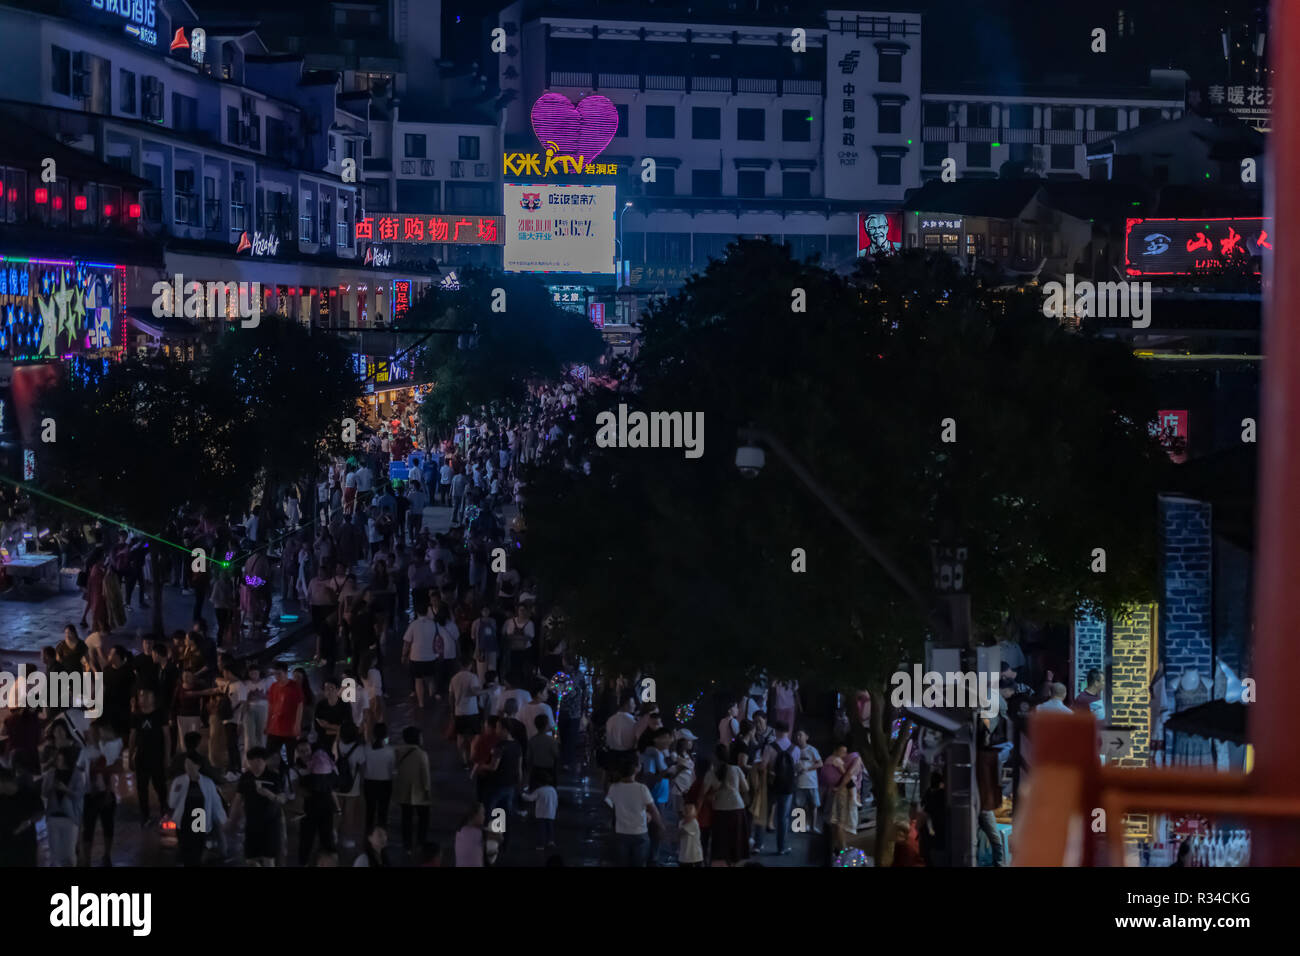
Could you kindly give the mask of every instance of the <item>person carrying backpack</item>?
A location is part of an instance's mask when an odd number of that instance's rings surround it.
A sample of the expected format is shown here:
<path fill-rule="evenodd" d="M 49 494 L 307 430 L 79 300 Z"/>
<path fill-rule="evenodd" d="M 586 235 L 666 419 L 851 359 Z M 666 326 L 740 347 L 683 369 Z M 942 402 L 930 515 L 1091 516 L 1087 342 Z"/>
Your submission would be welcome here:
<path fill-rule="evenodd" d="M 355 847 L 364 821 L 363 804 L 361 788 L 365 758 L 365 742 L 355 725 L 349 722 L 340 727 L 337 751 L 335 790 L 341 810 L 339 833 L 341 848 Z"/>
<path fill-rule="evenodd" d="M 775 737 L 764 750 L 762 762 L 768 769 L 768 793 L 771 810 L 777 836 L 776 854 L 783 855 L 790 853 L 791 849 L 785 845 L 790 828 L 792 806 L 800 754 L 799 748 L 790 740 L 789 727 L 784 721 L 777 720 L 773 725 Z"/>

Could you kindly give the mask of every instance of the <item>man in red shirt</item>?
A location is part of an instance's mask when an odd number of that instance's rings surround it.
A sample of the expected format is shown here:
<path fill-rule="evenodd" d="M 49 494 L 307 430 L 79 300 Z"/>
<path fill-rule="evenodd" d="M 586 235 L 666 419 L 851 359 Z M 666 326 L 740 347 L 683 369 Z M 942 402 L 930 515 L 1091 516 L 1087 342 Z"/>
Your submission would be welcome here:
<path fill-rule="evenodd" d="M 304 699 L 302 691 L 297 683 L 289 678 L 287 666 L 277 661 L 273 666 L 274 682 L 268 690 L 267 746 L 278 762 L 282 745 L 287 744 L 290 757 L 301 734 Z"/>

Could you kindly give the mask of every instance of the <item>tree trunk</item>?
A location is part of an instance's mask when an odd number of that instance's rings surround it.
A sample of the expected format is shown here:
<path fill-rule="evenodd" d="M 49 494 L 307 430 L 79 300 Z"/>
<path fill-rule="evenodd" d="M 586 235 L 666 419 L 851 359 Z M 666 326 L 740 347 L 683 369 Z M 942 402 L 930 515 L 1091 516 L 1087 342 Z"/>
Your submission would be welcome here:
<path fill-rule="evenodd" d="M 163 571 L 163 564 L 160 551 L 153 549 L 150 554 L 152 577 L 153 604 L 152 609 L 152 628 L 153 636 L 157 638 L 166 638 L 163 610 L 163 594 L 164 590 Z"/>
<path fill-rule="evenodd" d="M 876 797 L 876 827 L 874 857 L 876 867 L 888 867 L 892 865 L 895 847 L 895 811 L 897 806 L 896 785 L 893 779 L 893 768 L 891 765 L 886 772 L 887 780 L 881 781 L 873 780 Z"/>

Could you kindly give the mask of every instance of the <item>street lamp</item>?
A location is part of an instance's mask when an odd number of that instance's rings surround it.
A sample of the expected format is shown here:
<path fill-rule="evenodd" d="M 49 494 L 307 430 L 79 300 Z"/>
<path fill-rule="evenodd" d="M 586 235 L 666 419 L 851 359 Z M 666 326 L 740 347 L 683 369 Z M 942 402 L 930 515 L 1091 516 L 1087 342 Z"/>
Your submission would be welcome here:
<path fill-rule="evenodd" d="M 618 271 L 620 276 L 622 275 L 622 264 L 624 260 L 623 229 L 623 215 L 634 205 L 632 201 L 626 201 L 623 206 L 619 214 L 618 221 L 618 237 L 617 241 L 619 257 L 619 267 Z"/>
<path fill-rule="evenodd" d="M 817 481 L 802 463 L 772 434 L 751 425 L 738 430 L 740 445 L 737 450 L 735 462 L 742 475 L 752 478 L 756 476 L 765 464 L 764 445 L 782 460 L 852 536 L 912 601 L 922 613 L 923 619 L 945 638 L 951 637 L 951 629 L 948 623 L 935 615 L 931 605 L 916 586 L 876 541 L 861 528 L 856 521 Z"/>

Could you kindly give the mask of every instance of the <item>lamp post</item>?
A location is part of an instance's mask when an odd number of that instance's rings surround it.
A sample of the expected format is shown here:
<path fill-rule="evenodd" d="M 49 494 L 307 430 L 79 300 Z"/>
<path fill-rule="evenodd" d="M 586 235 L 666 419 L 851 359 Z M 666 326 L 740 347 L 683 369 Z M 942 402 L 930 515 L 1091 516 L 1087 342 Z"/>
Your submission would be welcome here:
<path fill-rule="evenodd" d="M 617 241 L 619 257 L 619 263 L 618 274 L 622 277 L 622 264 L 624 260 L 623 229 L 623 215 L 634 205 L 632 201 L 626 201 L 620 211 L 618 219 L 618 237 Z"/>
<path fill-rule="evenodd" d="M 765 446 L 775 453 L 820 501 L 911 600 L 922 614 L 924 620 L 946 639 L 950 639 L 952 630 L 949 623 L 935 614 L 931 603 L 877 542 L 862 529 L 855 520 L 820 484 L 800 461 L 772 434 L 753 426 L 740 428 L 738 434 L 742 444 L 737 452 L 736 463 L 744 475 L 753 477 L 762 468 L 764 457 L 759 445 Z"/>

